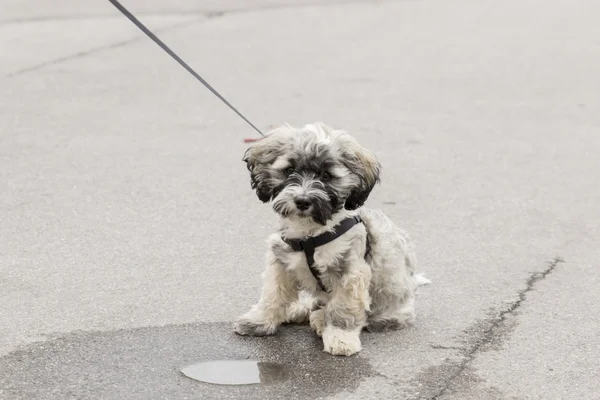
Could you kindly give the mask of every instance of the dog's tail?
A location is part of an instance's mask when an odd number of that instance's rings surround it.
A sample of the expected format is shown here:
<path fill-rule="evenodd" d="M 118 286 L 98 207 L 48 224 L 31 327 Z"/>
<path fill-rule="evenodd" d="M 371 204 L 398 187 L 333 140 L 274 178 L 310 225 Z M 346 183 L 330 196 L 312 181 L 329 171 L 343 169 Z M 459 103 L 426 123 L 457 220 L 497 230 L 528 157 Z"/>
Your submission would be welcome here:
<path fill-rule="evenodd" d="M 417 286 L 421 286 L 431 284 L 432 282 L 432 281 L 425 277 L 423 273 L 420 273 L 415 275 L 415 280 L 417 284 Z"/>

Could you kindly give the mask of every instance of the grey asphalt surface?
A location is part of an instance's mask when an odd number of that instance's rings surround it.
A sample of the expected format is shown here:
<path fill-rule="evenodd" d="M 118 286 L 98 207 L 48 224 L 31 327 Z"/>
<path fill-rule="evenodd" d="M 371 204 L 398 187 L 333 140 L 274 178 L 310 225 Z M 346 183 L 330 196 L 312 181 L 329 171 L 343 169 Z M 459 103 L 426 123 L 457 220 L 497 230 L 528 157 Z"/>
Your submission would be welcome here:
<path fill-rule="evenodd" d="M 416 326 L 399 332 L 363 335 L 364 351 L 350 359 L 328 356 L 306 326 L 289 326 L 271 338 L 243 338 L 233 335 L 230 322 L 258 299 L 265 237 L 275 228 L 276 216 L 253 195 L 242 159 L 243 138 L 257 135 L 106 2 L 0 0 L 0 325 L 0 399 L 94 398 L 119 399 L 187 398 L 486 399 L 600 399 L 600 185 L 600 3 L 590 0 L 339 1 L 123 1 L 261 129 L 285 121 L 295 124 L 322 121 L 348 130 L 379 156 L 384 168 L 382 184 L 374 190 L 368 206 L 382 209 L 410 233 L 416 243 L 421 269 L 434 283 L 419 290 Z M 179 375 L 178 368 L 206 359 L 248 359 L 280 363 L 289 368 L 289 380 L 264 386 L 226 387 L 199 383 Z"/>

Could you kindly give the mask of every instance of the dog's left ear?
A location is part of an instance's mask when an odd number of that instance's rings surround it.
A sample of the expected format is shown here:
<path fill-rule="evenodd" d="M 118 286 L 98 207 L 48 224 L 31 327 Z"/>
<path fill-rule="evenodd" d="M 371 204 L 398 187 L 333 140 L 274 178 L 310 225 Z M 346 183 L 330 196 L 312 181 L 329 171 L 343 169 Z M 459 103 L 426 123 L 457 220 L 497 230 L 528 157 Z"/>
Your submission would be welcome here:
<path fill-rule="evenodd" d="M 362 206 L 368 198 L 373 188 L 380 180 L 381 165 L 374 154 L 361 146 L 349 135 L 345 135 L 342 144 L 342 154 L 345 166 L 357 177 L 359 181 L 358 185 L 354 188 L 346 200 L 344 207 L 348 210 L 354 210 Z"/>

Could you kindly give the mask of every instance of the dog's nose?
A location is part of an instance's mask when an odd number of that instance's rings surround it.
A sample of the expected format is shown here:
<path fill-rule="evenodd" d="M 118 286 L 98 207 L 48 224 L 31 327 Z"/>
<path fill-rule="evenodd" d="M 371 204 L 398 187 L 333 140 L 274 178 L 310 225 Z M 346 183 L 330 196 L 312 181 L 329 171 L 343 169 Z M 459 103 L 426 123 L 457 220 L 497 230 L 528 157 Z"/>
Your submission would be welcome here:
<path fill-rule="evenodd" d="M 299 197 L 294 200 L 297 208 L 302 211 L 307 210 L 311 205 L 311 203 L 308 198 L 304 197 Z"/>

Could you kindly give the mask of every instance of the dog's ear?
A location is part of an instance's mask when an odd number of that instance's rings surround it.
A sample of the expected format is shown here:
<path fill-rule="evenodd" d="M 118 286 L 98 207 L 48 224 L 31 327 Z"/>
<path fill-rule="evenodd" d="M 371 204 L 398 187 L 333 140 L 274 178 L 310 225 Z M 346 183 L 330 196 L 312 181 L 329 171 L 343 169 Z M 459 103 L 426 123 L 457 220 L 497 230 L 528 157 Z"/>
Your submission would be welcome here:
<path fill-rule="evenodd" d="M 366 201 L 375 185 L 380 181 L 380 177 L 381 165 L 374 154 L 361 146 L 349 135 L 343 135 L 341 147 L 342 149 L 342 158 L 346 167 L 358 178 L 358 183 L 352 190 L 345 203 L 344 207 L 348 210 L 354 210 L 362 206 Z"/>
<path fill-rule="evenodd" d="M 262 202 L 267 202 L 271 199 L 272 189 L 267 184 L 268 172 L 265 168 L 261 166 L 262 153 L 260 149 L 260 145 L 257 144 L 247 149 L 242 160 L 246 163 L 247 168 L 250 172 L 251 183 L 251 187 L 255 190 L 258 197 Z"/>
<path fill-rule="evenodd" d="M 270 201 L 273 195 L 273 188 L 271 180 L 271 175 L 270 166 L 285 150 L 287 141 L 286 138 L 286 130 L 287 126 L 283 126 L 274 129 L 268 133 L 266 137 L 256 142 L 247 149 L 242 159 L 250 172 L 251 182 L 251 187 L 255 190 L 258 197 L 262 202 L 266 202 Z"/>

